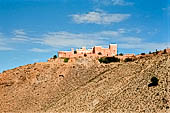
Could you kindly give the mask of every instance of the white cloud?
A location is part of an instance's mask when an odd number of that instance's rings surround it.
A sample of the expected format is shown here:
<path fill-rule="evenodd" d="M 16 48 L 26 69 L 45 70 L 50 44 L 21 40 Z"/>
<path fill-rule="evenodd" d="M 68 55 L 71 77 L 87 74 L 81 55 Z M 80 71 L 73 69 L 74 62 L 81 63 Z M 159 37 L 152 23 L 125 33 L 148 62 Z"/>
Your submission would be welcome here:
<path fill-rule="evenodd" d="M 12 40 L 17 41 L 28 41 L 28 39 L 23 37 L 14 37 L 16 38 L 11 38 Z"/>
<path fill-rule="evenodd" d="M 100 41 L 95 40 L 95 36 L 96 38 L 95 34 L 77 34 L 66 32 L 56 32 L 52 33 L 49 33 L 44 36 L 44 38 L 41 43 L 54 47 L 67 46 L 77 47 L 86 46 L 90 46 L 100 43 Z"/>
<path fill-rule="evenodd" d="M 16 50 L 12 48 L 7 46 L 7 45 L 2 42 L 0 42 L 0 51 L 5 51 L 14 50 Z"/>
<path fill-rule="evenodd" d="M 82 23 L 90 23 L 101 24 L 105 24 L 118 23 L 127 19 L 132 15 L 128 14 L 108 14 L 104 12 L 100 12 L 94 11 L 95 12 L 90 12 L 86 14 L 76 14 L 72 15 L 74 21 L 79 24 Z"/>
<path fill-rule="evenodd" d="M 133 36 L 131 33 L 136 32 L 134 33 L 138 33 L 138 29 L 140 31 L 142 30 L 135 28 L 131 29 L 121 28 L 120 29 L 113 31 L 105 31 L 90 33 L 79 33 L 63 32 L 65 31 L 59 32 L 50 32 L 44 35 L 40 38 L 29 38 L 28 42 L 29 41 L 31 43 L 41 44 L 46 46 L 47 47 L 51 47 L 51 49 L 34 48 L 34 47 L 28 51 L 37 52 L 49 52 L 53 51 L 57 49 L 65 48 L 69 49 L 71 47 L 79 48 L 83 46 L 90 47 L 92 47 L 96 45 L 100 45 L 104 47 L 106 47 L 111 43 L 117 43 L 119 48 L 133 49 L 137 49 L 151 51 L 157 49 L 163 49 L 169 47 L 170 47 L 170 43 L 168 42 L 164 42 L 160 43 L 156 42 L 147 42 L 144 38 L 138 37 Z M 2 33 L 0 33 L 0 51 L 5 50 L 5 51 L 10 50 L 15 50 L 12 48 L 8 47 L 8 40 L 4 38 L 3 37 Z"/>
<path fill-rule="evenodd" d="M 121 28 L 117 30 L 121 33 L 126 33 L 127 32 L 126 29 Z"/>
<path fill-rule="evenodd" d="M 112 4 L 115 5 L 127 6 L 128 5 L 133 5 L 135 3 L 129 2 L 124 1 L 126 0 L 111 0 Z"/>
<path fill-rule="evenodd" d="M 67 48 L 74 47 L 79 48 L 83 46 L 90 47 L 92 47 L 96 45 L 100 45 L 106 47 L 107 44 L 107 47 L 109 43 L 117 43 L 119 48 L 134 49 L 149 50 L 147 51 L 158 49 L 163 49 L 169 47 L 170 47 L 169 43 L 168 42 L 164 43 L 154 43 L 148 42 L 142 38 L 141 37 L 125 36 L 124 37 L 124 32 L 120 32 L 120 30 L 120 29 L 116 31 L 106 31 L 91 33 L 86 33 L 80 34 L 76 33 L 64 32 L 52 32 L 45 35 L 44 36 L 41 40 L 38 40 L 38 43 L 45 44 L 43 45 L 49 46 L 60 49 L 61 48 Z M 122 28 L 121 30 L 124 31 Z"/>
<path fill-rule="evenodd" d="M 161 50 L 166 49 L 164 48 L 170 47 L 170 43 L 166 42 L 167 43 L 152 43 L 146 42 L 142 42 L 137 44 L 135 43 L 130 44 L 128 43 L 123 43 L 118 45 L 122 48 L 131 49 L 140 49 L 150 51 L 155 51 L 156 49 Z"/>
<path fill-rule="evenodd" d="M 132 32 L 133 33 L 137 33 L 137 34 L 142 32 L 142 30 L 138 28 L 121 28 L 117 30 L 121 33 L 128 33 Z"/>
<path fill-rule="evenodd" d="M 0 51 L 6 51 L 15 50 L 15 49 L 8 47 L 4 47 L 0 46 Z"/>
<path fill-rule="evenodd" d="M 50 52 L 52 50 L 46 49 L 34 48 L 30 49 L 30 51 L 34 52 L 38 52 L 42 53 L 46 52 Z"/>
<path fill-rule="evenodd" d="M 7 39 L 3 38 L 3 34 L 1 32 L 0 34 L 0 51 L 5 51 L 14 50 L 14 49 L 7 46 L 7 41 L 8 43 Z"/>
<path fill-rule="evenodd" d="M 132 2 L 128 2 L 125 0 L 93 0 L 94 2 L 99 4 L 106 5 L 106 6 L 109 5 L 113 5 L 126 6 L 134 5 L 134 3 Z"/>
<path fill-rule="evenodd" d="M 130 45 L 131 44 L 138 44 L 142 42 L 142 38 L 136 37 L 122 37 L 119 39 L 119 42 L 123 43 L 122 42 Z"/>
<path fill-rule="evenodd" d="M 104 36 L 115 36 L 113 37 L 118 36 L 120 35 L 120 32 L 116 31 L 104 31 L 96 33 L 97 35 Z"/>
<path fill-rule="evenodd" d="M 12 40 L 17 41 L 28 41 L 29 39 L 26 32 L 22 29 L 17 29 L 19 30 L 15 30 L 13 31 L 14 37 L 15 38 L 11 38 Z"/>
<path fill-rule="evenodd" d="M 18 30 L 14 30 L 13 33 L 16 35 L 26 35 L 26 34 L 23 29 L 16 29 Z"/>

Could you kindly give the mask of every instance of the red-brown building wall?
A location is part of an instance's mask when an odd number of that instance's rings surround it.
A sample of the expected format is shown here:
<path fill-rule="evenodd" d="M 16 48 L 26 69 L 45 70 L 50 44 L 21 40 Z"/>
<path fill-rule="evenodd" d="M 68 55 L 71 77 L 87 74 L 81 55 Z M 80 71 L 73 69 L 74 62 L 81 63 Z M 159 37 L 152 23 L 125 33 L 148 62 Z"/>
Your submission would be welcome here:
<path fill-rule="evenodd" d="M 86 50 L 86 48 L 79 49 L 75 50 L 78 52 L 75 54 L 74 53 L 74 49 L 73 49 L 70 51 L 59 51 L 58 53 L 58 57 L 65 57 L 69 58 L 74 57 L 84 56 L 86 54 L 88 56 L 107 56 L 111 57 L 112 56 L 117 55 L 117 44 L 111 44 L 110 43 L 109 48 L 103 48 L 100 46 L 96 46 L 91 50 Z"/>

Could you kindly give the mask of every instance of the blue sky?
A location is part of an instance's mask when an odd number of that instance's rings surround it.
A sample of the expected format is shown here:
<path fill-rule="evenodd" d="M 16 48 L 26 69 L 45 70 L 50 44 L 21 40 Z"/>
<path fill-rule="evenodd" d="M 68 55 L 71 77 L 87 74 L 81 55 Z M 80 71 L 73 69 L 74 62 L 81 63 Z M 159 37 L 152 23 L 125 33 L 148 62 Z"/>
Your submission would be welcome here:
<path fill-rule="evenodd" d="M 118 43 L 118 52 L 140 54 L 138 53 L 144 52 L 155 51 L 155 49 L 162 49 L 170 47 L 170 33 L 168 32 L 170 25 L 169 19 L 170 13 L 170 0 L 0 0 L 0 73 L 4 70 L 10 69 L 21 65 L 30 64 L 36 62 L 45 62 L 49 58 L 56 54 L 58 50 L 68 50 L 73 47 L 74 48 L 81 48 L 83 45 L 89 48 L 96 45 L 100 45 L 106 47 L 111 43 Z"/>

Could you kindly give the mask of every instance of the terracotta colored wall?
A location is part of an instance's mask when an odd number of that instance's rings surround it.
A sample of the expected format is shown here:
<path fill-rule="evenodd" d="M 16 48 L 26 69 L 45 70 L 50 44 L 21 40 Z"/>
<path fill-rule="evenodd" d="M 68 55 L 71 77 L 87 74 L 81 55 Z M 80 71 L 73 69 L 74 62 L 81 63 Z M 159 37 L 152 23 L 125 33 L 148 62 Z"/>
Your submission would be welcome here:
<path fill-rule="evenodd" d="M 170 48 L 166 49 L 166 52 L 169 53 L 170 53 Z"/>
<path fill-rule="evenodd" d="M 106 48 L 103 48 L 102 51 L 102 55 L 105 56 L 111 56 L 111 54 L 110 49 Z"/>
<path fill-rule="evenodd" d="M 58 52 L 58 56 L 61 57 L 71 57 L 73 55 L 72 52 L 72 51 L 68 52 Z"/>
<path fill-rule="evenodd" d="M 98 46 L 95 46 L 93 49 L 94 54 L 97 54 L 102 51 L 102 47 Z"/>
<path fill-rule="evenodd" d="M 94 57 L 100 56 L 98 57 L 104 56 L 108 56 L 110 57 L 117 54 L 117 44 L 111 44 L 110 43 L 109 48 L 103 48 L 100 46 L 96 46 L 92 49 L 87 50 L 86 48 L 78 49 L 76 49 L 77 53 L 78 54 L 74 54 L 74 50 L 72 47 L 71 51 L 59 51 L 58 54 L 59 57 L 65 57 L 69 58 L 74 57 L 78 57 L 82 56 L 83 57 L 85 53 L 87 56 L 96 56 Z M 100 52 L 102 55 L 99 55 Z"/>
<path fill-rule="evenodd" d="M 58 57 L 65 57 L 65 53 L 63 52 L 58 52 Z"/>
<path fill-rule="evenodd" d="M 117 55 L 117 44 L 110 44 L 109 47 L 112 57 L 114 55 Z"/>

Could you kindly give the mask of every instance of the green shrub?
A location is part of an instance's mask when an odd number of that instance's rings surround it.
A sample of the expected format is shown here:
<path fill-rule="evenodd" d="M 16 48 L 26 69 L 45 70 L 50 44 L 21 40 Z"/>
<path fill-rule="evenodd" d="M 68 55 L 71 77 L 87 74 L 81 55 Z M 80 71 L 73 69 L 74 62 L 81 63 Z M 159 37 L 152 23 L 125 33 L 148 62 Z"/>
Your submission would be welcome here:
<path fill-rule="evenodd" d="M 159 79 L 156 77 L 152 77 L 151 80 L 152 83 L 149 84 L 148 87 L 157 86 L 158 84 Z"/>
<path fill-rule="evenodd" d="M 145 55 L 145 53 L 141 53 L 141 55 Z"/>
<path fill-rule="evenodd" d="M 74 51 L 74 54 L 77 54 L 77 51 Z"/>
<path fill-rule="evenodd" d="M 116 62 L 120 62 L 120 59 L 117 58 L 113 56 L 114 57 L 103 57 L 99 59 L 99 62 L 102 63 L 107 63 Z"/>
<path fill-rule="evenodd" d="M 88 56 L 86 55 L 88 54 L 84 54 L 84 57 Z"/>
<path fill-rule="evenodd" d="M 105 58 L 100 58 L 98 59 L 100 63 L 102 63 L 104 59 Z"/>
<path fill-rule="evenodd" d="M 69 58 L 64 58 L 64 62 L 68 62 Z"/>
<path fill-rule="evenodd" d="M 160 53 L 159 52 L 156 48 L 156 54 Z"/>
<path fill-rule="evenodd" d="M 101 51 L 100 53 L 99 51 L 98 55 L 102 55 Z"/>
<path fill-rule="evenodd" d="M 54 54 L 53 59 L 56 59 L 58 57 L 55 55 Z"/>
<path fill-rule="evenodd" d="M 131 58 L 127 58 L 123 61 L 126 62 L 133 61 L 133 59 Z"/>
<path fill-rule="evenodd" d="M 119 56 L 123 56 L 123 53 L 120 53 Z"/>
<path fill-rule="evenodd" d="M 166 54 L 167 53 L 166 49 L 164 49 L 163 54 Z"/>

